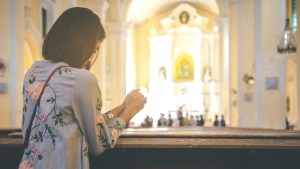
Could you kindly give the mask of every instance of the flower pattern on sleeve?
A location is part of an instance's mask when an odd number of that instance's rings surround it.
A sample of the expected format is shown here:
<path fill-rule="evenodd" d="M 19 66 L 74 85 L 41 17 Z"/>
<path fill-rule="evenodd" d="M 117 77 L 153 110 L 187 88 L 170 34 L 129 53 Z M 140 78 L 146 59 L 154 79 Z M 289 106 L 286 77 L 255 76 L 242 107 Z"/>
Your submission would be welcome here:
<path fill-rule="evenodd" d="M 103 116 L 101 113 L 101 103 L 99 98 L 97 98 L 97 101 L 96 108 L 98 112 L 97 118 L 96 120 L 98 128 L 99 126 L 99 131 L 100 133 L 97 135 L 101 142 L 105 144 L 104 147 L 111 147 L 111 145 L 115 143 L 119 137 L 122 132 L 124 127 L 121 124 L 117 119 L 116 123 L 111 127 L 109 127 L 109 128 L 111 132 L 110 136 L 112 139 L 110 143 L 107 139 L 108 138 L 106 138 L 100 134 L 101 132 L 101 129 L 104 129 L 104 125 L 107 125 Z"/>
<path fill-rule="evenodd" d="M 119 138 L 120 134 L 119 130 L 113 129 L 112 132 L 112 136 L 113 140 L 117 140 Z"/>

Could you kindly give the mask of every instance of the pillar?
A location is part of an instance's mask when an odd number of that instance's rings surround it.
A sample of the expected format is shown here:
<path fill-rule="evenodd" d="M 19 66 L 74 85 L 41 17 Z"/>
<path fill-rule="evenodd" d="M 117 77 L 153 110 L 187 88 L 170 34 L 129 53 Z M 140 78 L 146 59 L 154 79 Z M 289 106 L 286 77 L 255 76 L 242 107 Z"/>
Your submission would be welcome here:
<path fill-rule="evenodd" d="M 256 45 L 261 45 L 261 47 L 256 46 L 261 49 L 261 56 L 256 56 L 261 58 L 261 69 L 260 73 L 262 74 L 261 86 L 261 93 L 257 96 L 262 98 L 261 102 L 262 114 L 262 127 L 264 128 L 285 129 L 286 100 L 286 59 L 284 55 L 279 55 L 277 52 L 277 45 L 279 40 L 275 37 L 281 37 L 284 29 L 286 16 L 286 0 L 275 0 L 271 2 L 262 0 L 257 0 L 257 5 L 261 10 L 261 17 L 257 16 L 259 18 L 261 18 L 261 43 Z M 266 89 L 267 78 L 272 77 L 278 78 L 278 89 L 274 90 L 270 90 Z"/>
<path fill-rule="evenodd" d="M 23 1 L 13 0 L 8 1 L 0 1 L 0 37 L 1 35 L 0 56 L 6 66 L 6 73 L 1 80 L 3 84 L 7 85 L 7 89 L 4 94 L 0 94 L 0 102 L 1 106 L 0 117 L 0 128 L 12 128 L 21 127 L 22 111 L 23 106 L 22 101 L 22 89 L 24 70 L 23 52 L 24 40 L 24 7 L 25 5 Z"/>
<path fill-rule="evenodd" d="M 130 30 L 131 24 L 127 20 L 127 16 L 128 10 L 131 0 L 109 0 L 109 7 L 106 14 L 106 20 L 105 29 L 107 33 L 106 43 L 105 50 L 105 75 L 106 77 L 105 82 L 106 84 L 104 89 L 106 94 L 103 98 L 107 109 L 110 109 L 122 103 L 122 102 L 126 95 L 126 71 L 127 49 L 128 35 Z"/>
<path fill-rule="evenodd" d="M 117 22 L 107 22 L 106 27 L 107 34 L 106 45 L 107 43 L 106 50 L 106 54 L 107 58 L 106 63 L 106 77 L 107 75 L 106 82 L 106 101 L 110 101 L 111 108 L 120 104 L 121 104 L 126 95 L 126 54 L 127 44 L 126 46 L 128 32 L 131 25 L 125 21 L 119 21 Z"/>

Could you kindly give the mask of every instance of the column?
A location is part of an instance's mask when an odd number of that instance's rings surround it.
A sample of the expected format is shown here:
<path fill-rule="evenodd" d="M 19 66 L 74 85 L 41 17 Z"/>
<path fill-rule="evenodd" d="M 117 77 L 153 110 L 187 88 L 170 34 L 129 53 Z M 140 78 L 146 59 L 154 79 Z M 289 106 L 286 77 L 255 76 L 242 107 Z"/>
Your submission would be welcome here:
<path fill-rule="evenodd" d="M 122 102 L 126 95 L 126 70 L 127 50 L 128 46 L 127 45 L 130 28 L 131 24 L 127 20 L 128 9 L 131 2 L 131 0 L 109 0 L 109 7 L 106 14 L 106 20 L 105 29 L 107 33 L 105 52 L 105 68 L 106 84 L 104 89 L 106 94 L 103 98 L 107 109 L 110 109 L 122 103 Z"/>
<path fill-rule="evenodd" d="M 125 21 L 119 21 L 117 22 L 107 22 L 106 25 L 107 36 L 106 41 L 106 60 L 105 64 L 106 70 L 106 93 L 105 100 L 111 102 L 110 109 L 117 105 L 121 104 L 126 95 L 126 64 L 127 44 L 126 46 L 128 32 L 130 27 L 129 23 Z"/>
<path fill-rule="evenodd" d="M 21 127 L 22 111 L 23 104 L 22 103 L 22 89 L 24 70 L 23 52 L 24 40 L 24 7 L 25 5 L 23 1 L 12 0 L 10 1 L 0 1 L 0 26 L 1 24 L 0 33 L 1 39 L 0 52 L 0 56 L 6 65 L 6 74 L 3 78 L 3 83 L 7 85 L 7 90 L 4 94 L 0 94 L 0 102 L 1 106 L 0 117 L 0 128 L 10 128 Z"/>
<path fill-rule="evenodd" d="M 258 128 L 262 128 L 263 126 L 263 98 L 261 94 L 262 94 L 264 89 L 264 85 L 263 68 L 263 56 L 262 49 L 263 51 L 262 44 L 262 19 L 261 20 L 262 14 L 262 7 L 261 0 L 257 0 L 256 3 L 256 44 L 257 48 L 256 49 L 256 54 L 255 69 L 256 67 L 255 74 L 255 79 L 256 95 L 257 105 L 256 103 L 257 117 L 257 126 Z"/>
<path fill-rule="evenodd" d="M 238 9 L 237 25 L 238 39 L 237 52 L 238 56 L 237 60 L 238 66 L 237 78 L 238 86 L 238 117 L 239 115 L 238 124 L 239 127 L 245 127 L 254 128 L 257 126 L 256 105 L 256 86 L 253 84 L 247 84 L 244 80 L 245 74 L 254 75 L 253 68 L 255 61 L 256 42 L 255 40 L 256 32 L 255 28 L 256 22 L 256 7 L 255 0 L 246 0 L 248 1 L 239 0 L 237 5 Z"/>
<path fill-rule="evenodd" d="M 232 119 L 236 117 L 232 110 L 231 102 L 232 92 L 231 94 L 232 88 L 232 84 L 231 80 L 232 72 L 232 55 L 230 45 L 232 42 L 231 38 L 232 28 L 233 27 L 231 23 L 232 17 L 232 11 L 236 11 L 232 7 L 231 3 L 236 3 L 236 0 L 216 0 L 220 11 L 220 18 L 215 21 L 219 29 L 219 38 L 218 43 L 219 49 L 218 49 L 220 68 L 218 69 L 219 79 L 218 78 L 219 84 L 218 88 L 219 96 L 220 110 L 219 114 L 224 115 L 225 119 L 229 124 L 231 126 L 236 126 Z"/>
<path fill-rule="evenodd" d="M 229 96 L 230 96 L 229 108 L 229 112 L 230 118 L 229 120 L 230 126 L 234 127 L 238 127 L 238 121 L 239 117 L 238 110 L 238 49 L 238 18 L 238 5 L 237 0 L 231 0 L 230 3 L 229 7 L 230 11 L 229 18 L 229 41 L 230 47 L 229 45 L 230 61 L 230 70 L 229 68 L 230 74 L 230 87 L 229 92 L 230 92 Z"/>
<path fill-rule="evenodd" d="M 218 89 L 219 95 L 219 99 L 221 104 L 219 110 L 221 112 L 217 113 L 220 115 L 224 115 L 225 119 L 229 120 L 230 125 L 231 125 L 230 114 L 231 110 L 230 101 L 231 94 L 230 75 L 230 68 L 229 47 L 229 21 L 228 17 L 223 16 L 225 17 L 222 17 L 217 21 L 219 29 L 219 34 L 220 38 L 219 43 L 220 48 L 219 49 L 220 56 L 219 57 L 220 66 L 219 73 L 220 75 L 218 81 L 220 82 L 218 86 L 219 86 L 219 91 Z"/>
<path fill-rule="evenodd" d="M 261 68 L 262 80 L 261 84 L 262 92 L 257 96 L 262 98 L 261 104 L 262 108 L 262 127 L 264 128 L 285 129 L 286 100 L 286 56 L 280 55 L 277 52 L 276 47 L 278 43 L 277 37 L 281 37 L 284 29 L 286 16 L 286 0 L 275 0 L 270 3 L 269 1 L 259 0 L 256 2 L 261 5 L 261 33 L 262 31 L 261 40 L 261 58 L 262 63 Z M 278 78 L 278 88 L 274 90 L 270 90 L 266 89 L 266 80 L 271 77 Z"/>

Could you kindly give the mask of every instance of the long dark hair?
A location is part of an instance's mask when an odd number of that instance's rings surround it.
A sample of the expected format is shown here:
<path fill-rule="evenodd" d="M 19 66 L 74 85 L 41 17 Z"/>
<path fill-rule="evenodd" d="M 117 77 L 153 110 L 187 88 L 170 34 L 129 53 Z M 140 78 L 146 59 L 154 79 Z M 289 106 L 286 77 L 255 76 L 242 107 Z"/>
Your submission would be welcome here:
<path fill-rule="evenodd" d="M 102 42 L 105 37 L 105 32 L 99 17 L 90 10 L 86 8 L 79 7 L 75 7 L 69 9 L 62 13 L 58 19 L 57 19 L 44 39 L 42 53 L 44 59 L 49 60 L 56 62 L 66 62 L 69 66 L 77 68 L 81 68 L 86 61 L 91 57 L 96 48 L 97 42 Z"/>

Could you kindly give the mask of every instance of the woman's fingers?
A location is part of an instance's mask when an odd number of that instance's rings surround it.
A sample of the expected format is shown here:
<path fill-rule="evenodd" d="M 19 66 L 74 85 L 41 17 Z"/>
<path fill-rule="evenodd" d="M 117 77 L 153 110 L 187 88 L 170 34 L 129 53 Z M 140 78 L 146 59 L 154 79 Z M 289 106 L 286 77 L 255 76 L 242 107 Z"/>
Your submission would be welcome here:
<path fill-rule="evenodd" d="M 132 90 L 131 94 L 136 94 L 140 92 L 140 89 L 136 89 Z"/>
<path fill-rule="evenodd" d="M 147 99 L 141 92 L 140 94 L 140 89 L 135 89 L 131 91 L 126 97 L 124 103 L 125 101 L 126 107 L 127 107 L 132 110 L 132 112 L 134 115 L 139 112 L 143 108 L 147 101 Z"/>

